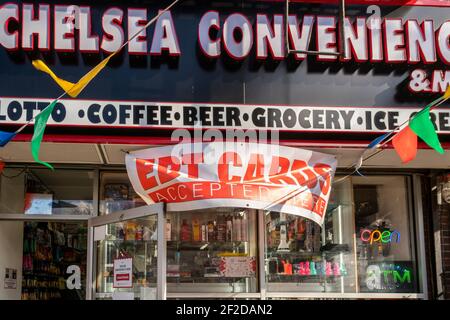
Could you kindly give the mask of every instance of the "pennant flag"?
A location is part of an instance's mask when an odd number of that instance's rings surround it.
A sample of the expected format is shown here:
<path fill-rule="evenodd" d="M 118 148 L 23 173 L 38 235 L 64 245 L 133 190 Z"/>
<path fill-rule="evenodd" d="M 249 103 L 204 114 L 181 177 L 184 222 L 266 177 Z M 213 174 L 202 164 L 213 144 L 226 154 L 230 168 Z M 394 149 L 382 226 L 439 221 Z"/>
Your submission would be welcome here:
<path fill-rule="evenodd" d="M 41 60 L 32 60 L 32 65 L 38 70 L 48 74 L 65 92 L 68 92 L 75 84 L 71 82 L 62 79 L 56 76 L 54 72 Z"/>
<path fill-rule="evenodd" d="M 113 53 L 102 61 L 81 78 L 77 83 L 73 83 L 59 78 L 55 74 L 42 60 L 33 60 L 32 65 L 38 70 L 46 73 L 50 75 L 53 79 L 67 94 L 73 98 L 76 98 L 82 91 L 98 74 L 107 64 L 111 58 L 115 54 Z"/>
<path fill-rule="evenodd" d="M 403 163 L 407 163 L 415 158 L 417 153 L 417 137 L 415 133 L 411 129 L 408 125 L 406 127 L 397 133 L 394 137 L 392 141 L 394 147 L 396 151 Z"/>
<path fill-rule="evenodd" d="M 445 93 L 444 94 L 443 98 L 446 99 L 446 100 L 450 98 L 450 84 L 447 88 Z"/>
<path fill-rule="evenodd" d="M 49 163 L 39 160 L 39 156 L 40 148 L 47 122 L 58 100 L 55 100 L 41 112 L 36 116 L 35 121 L 34 128 L 34 132 L 33 136 L 31 140 L 31 147 L 32 155 L 35 161 L 53 170 L 54 169 Z"/>
<path fill-rule="evenodd" d="M 426 107 L 423 112 L 420 112 L 410 120 L 409 126 L 414 133 L 418 136 L 429 146 L 438 152 L 443 155 L 444 151 L 440 143 L 433 123 L 430 118 L 430 107 Z"/>
<path fill-rule="evenodd" d="M 370 142 L 367 148 L 368 149 L 372 149 L 376 147 L 379 144 L 384 141 L 387 137 L 391 135 L 392 132 L 390 132 L 383 134 L 384 135 L 378 137 Z"/>
<path fill-rule="evenodd" d="M 16 134 L 16 132 L 10 132 L 0 131 L 0 147 L 4 147 L 7 144 L 13 139 Z"/>
<path fill-rule="evenodd" d="M 2 173 L 5 166 L 5 163 L 2 161 L 0 161 L 0 175 Z"/>
<path fill-rule="evenodd" d="M 85 75 L 68 91 L 67 92 L 72 98 L 76 98 L 81 92 L 98 74 L 107 64 L 111 58 L 114 54 L 112 54 L 106 58 L 102 61 Z"/>

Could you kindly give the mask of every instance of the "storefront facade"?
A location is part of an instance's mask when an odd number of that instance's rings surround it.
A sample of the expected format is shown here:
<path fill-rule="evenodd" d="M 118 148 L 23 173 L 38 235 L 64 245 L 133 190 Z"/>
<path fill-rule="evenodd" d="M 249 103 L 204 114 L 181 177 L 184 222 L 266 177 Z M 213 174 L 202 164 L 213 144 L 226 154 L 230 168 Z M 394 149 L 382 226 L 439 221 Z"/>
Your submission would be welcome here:
<path fill-rule="evenodd" d="M 33 127 L 27 128 L 0 151 L 0 156 L 5 163 L 0 180 L 0 277 L 0 299 L 175 299 L 194 298 L 279 299 L 431 299 L 445 297 L 449 239 L 446 177 L 448 154 L 440 155 L 421 144 L 416 160 L 403 165 L 390 145 L 364 161 L 360 176 L 348 170 L 373 138 L 397 126 L 446 89 L 450 81 L 446 71 L 450 62 L 450 6 L 444 1 L 411 1 L 406 5 L 360 0 L 346 4 L 344 28 L 339 27 L 343 12 L 336 1 L 288 1 L 288 12 L 285 1 L 180 1 L 118 55 L 77 99 L 61 99 L 50 120 L 39 157 L 55 165 L 54 172 L 34 163 L 28 146 Z M 248 140 L 278 142 L 282 145 L 336 155 L 338 164 L 323 227 L 306 218 L 275 211 L 227 206 L 174 212 L 161 203 L 149 206 L 136 194 L 125 168 L 125 154 L 130 151 L 192 141 L 228 140 L 238 129 Z M 29 120 L 61 92 L 46 75 L 33 70 L 31 59 L 44 59 L 58 75 L 83 75 L 157 14 L 162 5 L 153 1 L 125 1 L 117 4 L 64 1 L 57 5 L 32 2 L 28 4 L 9 2 L 0 6 L 2 76 L 0 80 L 0 123 L 3 130 L 13 130 Z M 432 111 L 444 150 L 448 149 L 449 113 L 444 107 Z M 118 268 L 122 268 L 122 278 L 116 278 Z M 75 11 L 75 20 L 66 19 Z"/>

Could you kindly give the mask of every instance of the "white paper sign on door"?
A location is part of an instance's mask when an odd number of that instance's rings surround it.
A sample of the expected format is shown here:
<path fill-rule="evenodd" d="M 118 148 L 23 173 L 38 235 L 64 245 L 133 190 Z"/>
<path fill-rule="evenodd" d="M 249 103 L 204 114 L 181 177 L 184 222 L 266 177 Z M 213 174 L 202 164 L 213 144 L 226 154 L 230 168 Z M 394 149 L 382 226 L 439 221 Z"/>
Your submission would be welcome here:
<path fill-rule="evenodd" d="M 132 286 L 132 258 L 126 258 L 124 259 L 115 259 L 114 262 L 114 270 L 113 276 L 114 274 L 113 287 L 116 288 L 131 288 Z"/>

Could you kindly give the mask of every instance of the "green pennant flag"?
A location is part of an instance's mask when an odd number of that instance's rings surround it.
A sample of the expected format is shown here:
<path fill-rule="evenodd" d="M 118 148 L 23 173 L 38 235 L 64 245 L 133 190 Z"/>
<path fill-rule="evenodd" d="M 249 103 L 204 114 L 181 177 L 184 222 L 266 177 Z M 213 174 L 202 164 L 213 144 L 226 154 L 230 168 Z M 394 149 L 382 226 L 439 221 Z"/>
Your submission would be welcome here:
<path fill-rule="evenodd" d="M 438 152 L 443 155 L 444 151 L 440 143 L 434 126 L 430 118 L 430 106 L 429 106 L 420 112 L 410 121 L 409 125 L 412 131 L 418 136 L 429 146 Z"/>
<path fill-rule="evenodd" d="M 41 112 L 36 116 L 35 121 L 34 128 L 34 132 L 33 136 L 31 140 L 31 147 L 32 155 L 35 161 L 53 170 L 54 170 L 53 166 L 46 162 L 39 160 L 39 156 L 40 148 L 47 122 L 58 100 L 55 100 Z"/>

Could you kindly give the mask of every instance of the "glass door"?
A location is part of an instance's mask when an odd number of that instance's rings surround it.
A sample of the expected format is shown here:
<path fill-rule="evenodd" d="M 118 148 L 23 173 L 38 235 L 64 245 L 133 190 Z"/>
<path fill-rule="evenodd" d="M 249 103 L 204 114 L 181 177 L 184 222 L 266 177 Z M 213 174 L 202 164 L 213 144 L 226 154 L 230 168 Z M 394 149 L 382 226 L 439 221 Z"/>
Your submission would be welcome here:
<path fill-rule="evenodd" d="M 92 239 L 91 244 L 91 277 L 88 282 L 93 299 L 134 300 L 148 300 L 165 299 L 165 243 L 163 235 L 163 227 L 157 226 L 164 221 L 164 212 L 162 203 L 128 210 L 116 212 L 103 216 L 93 218 L 88 221 Z"/>

